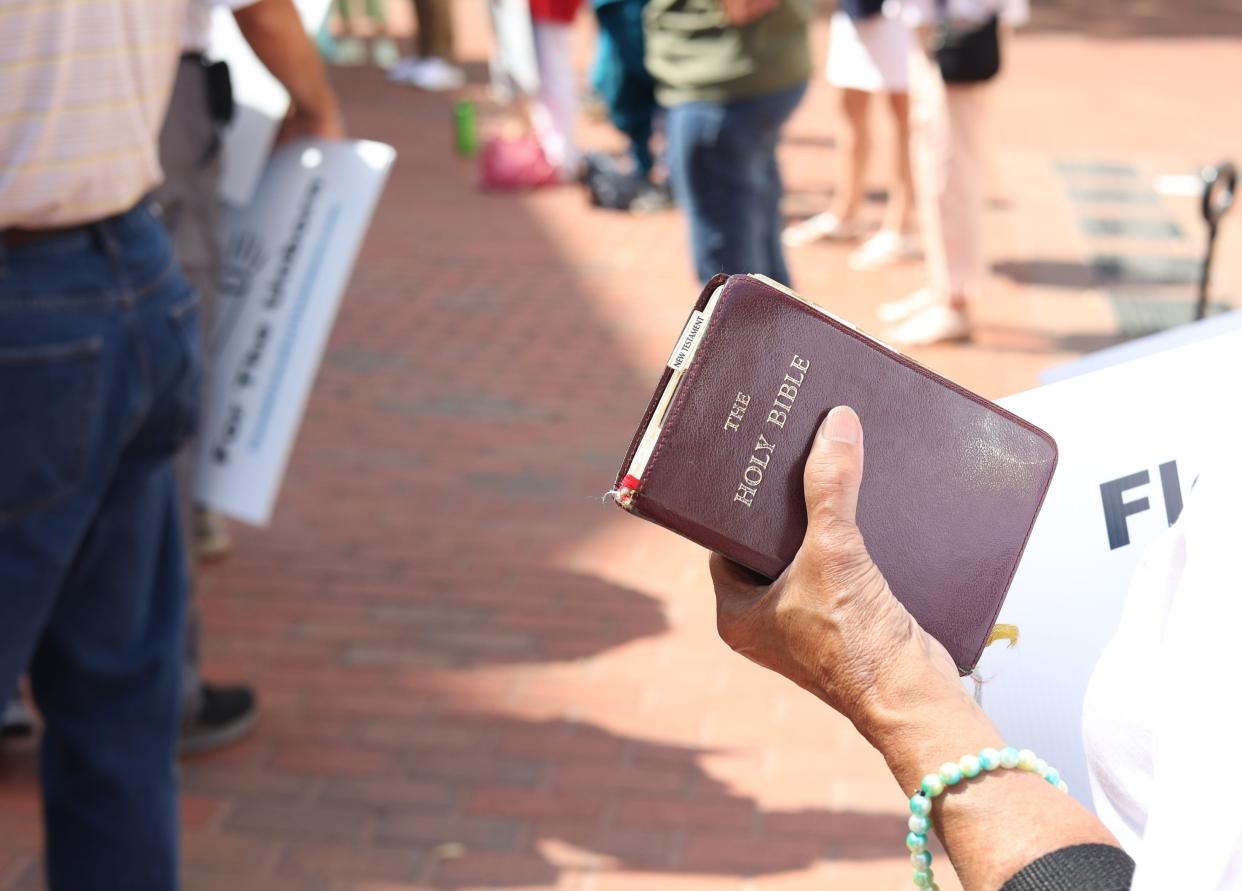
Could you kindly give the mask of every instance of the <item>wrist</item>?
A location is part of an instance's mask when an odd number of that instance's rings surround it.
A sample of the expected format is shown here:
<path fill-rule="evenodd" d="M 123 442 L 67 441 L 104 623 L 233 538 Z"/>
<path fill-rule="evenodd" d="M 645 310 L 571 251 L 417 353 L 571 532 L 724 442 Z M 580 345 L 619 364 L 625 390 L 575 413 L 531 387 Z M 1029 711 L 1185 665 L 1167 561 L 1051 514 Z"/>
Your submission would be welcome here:
<path fill-rule="evenodd" d="M 898 663 L 900 667 L 879 679 L 855 721 L 856 728 L 884 757 L 901 788 L 908 794 L 917 788 L 922 777 L 942 764 L 986 747 L 1001 747 L 1005 743 L 999 732 L 962 684 L 950 662 L 947 673 L 937 661 L 913 658 Z"/>
<path fill-rule="evenodd" d="M 292 114 L 306 119 L 319 121 L 332 119 L 336 117 L 338 113 L 334 97 L 329 91 L 321 95 L 292 100 Z"/>

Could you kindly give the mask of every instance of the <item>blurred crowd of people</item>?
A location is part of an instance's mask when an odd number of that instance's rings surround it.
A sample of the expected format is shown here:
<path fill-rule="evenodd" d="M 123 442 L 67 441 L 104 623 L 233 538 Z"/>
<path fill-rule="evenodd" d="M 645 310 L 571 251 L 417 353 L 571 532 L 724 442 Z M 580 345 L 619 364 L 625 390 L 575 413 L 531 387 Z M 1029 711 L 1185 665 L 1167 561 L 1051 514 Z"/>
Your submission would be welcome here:
<path fill-rule="evenodd" d="M 703 282 L 718 272 L 755 272 L 791 284 L 785 252 L 821 240 L 859 242 L 848 260 L 855 270 L 871 270 L 924 257 L 927 285 L 878 309 L 888 340 L 906 346 L 970 339 L 970 308 L 983 282 L 981 231 L 984 168 L 983 123 L 988 85 L 999 71 L 1003 32 L 1029 18 L 1028 0 L 840 0 L 831 20 L 825 77 L 839 91 L 843 145 L 831 207 L 787 226 L 781 211 L 783 188 L 777 154 L 783 127 L 798 107 L 815 68 L 807 35 L 813 12 L 810 0 L 592 0 L 597 39 L 587 95 L 629 141 L 628 161 L 581 150 L 576 131 L 580 91 L 572 61 L 571 25 L 579 13 L 580 0 L 530 0 L 532 77 L 512 71 L 524 50 L 498 25 L 498 49 L 491 66 L 494 96 L 524 96 L 528 134 L 488 141 L 481 164 L 486 187 L 519 188 L 582 181 L 599 205 L 638 211 L 662 209 L 675 202 L 686 217 L 694 269 Z M 388 66 L 389 80 L 431 90 L 456 90 L 466 82 L 456 58 L 449 0 L 417 0 L 418 52 Z M 873 104 L 883 104 L 891 120 L 890 167 L 883 180 L 888 203 L 877 230 L 863 215 L 874 142 L 869 117 Z M 333 61 L 355 65 L 369 54 L 347 35 L 328 52 Z M 371 26 L 373 61 L 394 55 L 383 20 Z M 341 0 L 339 17 L 348 35 L 354 15 Z M 504 15 L 504 0 L 493 0 L 494 18 Z"/>

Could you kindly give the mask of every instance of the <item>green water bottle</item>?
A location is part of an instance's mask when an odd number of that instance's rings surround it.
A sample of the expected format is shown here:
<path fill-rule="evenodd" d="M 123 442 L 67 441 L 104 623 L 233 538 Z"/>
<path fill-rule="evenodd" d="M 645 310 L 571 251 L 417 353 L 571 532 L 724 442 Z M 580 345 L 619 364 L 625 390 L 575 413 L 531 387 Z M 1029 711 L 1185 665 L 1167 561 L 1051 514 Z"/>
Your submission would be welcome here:
<path fill-rule="evenodd" d="M 475 106 L 471 101 L 462 99 L 456 102 L 454 106 L 455 130 L 455 149 L 457 154 L 464 158 L 472 158 L 478 150 L 478 139 Z"/>

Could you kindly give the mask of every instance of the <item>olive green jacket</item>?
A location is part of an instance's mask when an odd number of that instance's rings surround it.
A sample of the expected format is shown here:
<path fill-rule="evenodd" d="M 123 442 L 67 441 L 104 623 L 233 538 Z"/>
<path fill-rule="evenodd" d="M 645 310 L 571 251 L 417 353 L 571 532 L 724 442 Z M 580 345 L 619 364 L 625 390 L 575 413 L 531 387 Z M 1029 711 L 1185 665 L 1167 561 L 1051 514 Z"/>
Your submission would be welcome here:
<path fill-rule="evenodd" d="M 783 0 L 775 10 L 747 25 L 738 28 L 727 23 L 720 0 L 649 0 L 645 10 L 646 66 L 657 84 L 656 99 L 666 107 L 693 101 L 724 102 L 777 92 L 808 80 L 811 68 L 807 29 L 812 0 Z"/>

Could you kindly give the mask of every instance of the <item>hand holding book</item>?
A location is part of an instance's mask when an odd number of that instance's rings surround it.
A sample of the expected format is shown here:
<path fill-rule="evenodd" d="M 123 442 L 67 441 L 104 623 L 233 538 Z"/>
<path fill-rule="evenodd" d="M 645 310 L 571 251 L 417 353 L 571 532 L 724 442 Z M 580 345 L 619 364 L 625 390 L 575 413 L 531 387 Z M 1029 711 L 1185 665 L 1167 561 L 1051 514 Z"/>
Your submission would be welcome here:
<path fill-rule="evenodd" d="M 773 582 L 715 553 L 711 559 L 720 635 L 735 651 L 799 684 L 844 715 L 883 755 L 905 793 L 917 787 L 922 774 L 958 754 L 1006 744 L 994 726 L 961 685 L 954 660 L 941 644 L 924 631 L 895 596 L 868 552 L 856 520 L 864 457 L 862 427 L 852 408 L 839 407 L 830 412 L 814 437 L 802 472 L 808 530 L 788 568 Z M 1117 845 L 1112 835 L 1082 806 L 1034 774 L 1008 771 L 976 784 L 965 785 L 937 800 L 934 822 L 965 888 L 998 888 L 1023 867 L 1056 850 L 1082 844 Z"/>
<path fill-rule="evenodd" d="M 909 673 L 918 677 L 919 699 L 952 700 L 965 696 L 955 664 L 944 647 L 927 634 L 892 593 L 887 582 L 869 554 L 855 519 L 863 473 L 863 437 L 861 423 L 852 408 L 841 406 L 829 413 L 814 439 L 803 470 L 808 530 L 791 565 L 773 583 L 716 553 L 710 563 L 717 599 L 718 631 L 735 651 L 797 683 L 849 718 L 869 740 L 880 731 L 881 718 L 900 704 L 890 695 L 911 691 Z"/>
<path fill-rule="evenodd" d="M 834 406 L 851 406 L 871 430 L 870 472 L 857 500 L 857 527 L 866 535 L 869 553 L 904 610 L 947 651 L 961 674 L 972 671 L 988 639 L 1055 466 L 1057 449 L 1047 434 L 921 366 L 802 297 L 756 276 L 735 275 L 712 280 L 695 304 L 617 474 L 612 494 L 618 506 L 682 534 L 771 580 L 782 575 L 802 545 L 809 525 L 802 470 L 821 422 Z"/>

